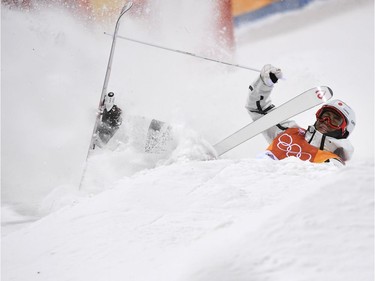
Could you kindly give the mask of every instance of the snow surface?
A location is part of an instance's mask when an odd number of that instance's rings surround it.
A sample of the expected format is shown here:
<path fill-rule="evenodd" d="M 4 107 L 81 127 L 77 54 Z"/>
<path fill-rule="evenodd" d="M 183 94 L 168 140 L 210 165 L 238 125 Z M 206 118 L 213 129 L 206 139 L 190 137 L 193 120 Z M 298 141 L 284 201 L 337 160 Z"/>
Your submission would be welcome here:
<path fill-rule="evenodd" d="M 169 122 L 175 129 L 175 149 L 170 153 L 159 155 L 145 155 L 136 146 L 122 145 L 114 152 L 100 151 L 89 158 L 82 187 L 78 191 L 110 46 L 110 38 L 102 34 L 102 27 L 84 25 L 60 9 L 50 8 L 26 13 L 2 8 L 2 280 L 279 280 L 374 280 L 374 64 L 374 1 L 332 1 L 315 1 L 300 12 L 286 13 L 236 29 L 237 49 L 235 58 L 238 63 L 260 68 L 267 62 L 282 68 L 287 78 L 276 86 L 273 97 L 276 105 L 315 85 L 329 85 L 334 91 L 334 96 L 348 102 L 356 111 L 358 124 L 351 138 L 356 150 L 354 158 L 344 169 L 302 162 L 294 158 L 278 161 L 255 158 L 267 145 L 262 136 L 256 137 L 217 160 L 210 160 L 210 145 L 251 121 L 244 108 L 248 86 L 258 74 L 136 45 L 118 40 L 110 84 L 127 116 L 136 119 L 135 125 L 154 118 Z M 151 26 L 130 15 L 121 27 L 120 34 L 206 55 L 228 58 L 214 48 L 207 29 L 198 24 L 207 14 L 208 6 L 195 16 L 201 19 L 189 25 L 187 14 L 179 18 L 165 4 L 162 21 L 155 16 Z M 314 109 L 294 118 L 304 127 L 314 121 Z"/>

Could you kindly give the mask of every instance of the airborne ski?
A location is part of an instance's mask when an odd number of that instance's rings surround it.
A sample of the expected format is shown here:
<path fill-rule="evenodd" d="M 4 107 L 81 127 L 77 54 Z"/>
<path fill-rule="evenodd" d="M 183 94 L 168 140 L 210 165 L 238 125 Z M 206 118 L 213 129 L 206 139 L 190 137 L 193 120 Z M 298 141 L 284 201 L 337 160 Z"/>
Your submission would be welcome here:
<path fill-rule="evenodd" d="M 225 153 L 241 144 L 275 125 L 287 120 L 292 117 L 327 101 L 332 98 L 333 92 L 328 86 L 320 86 L 308 90 L 299 95 L 287 102 L 277 107 L 259 119 L 247 125 L 221 141 L 214 145 L 215 150 L 219 156 Z"/>

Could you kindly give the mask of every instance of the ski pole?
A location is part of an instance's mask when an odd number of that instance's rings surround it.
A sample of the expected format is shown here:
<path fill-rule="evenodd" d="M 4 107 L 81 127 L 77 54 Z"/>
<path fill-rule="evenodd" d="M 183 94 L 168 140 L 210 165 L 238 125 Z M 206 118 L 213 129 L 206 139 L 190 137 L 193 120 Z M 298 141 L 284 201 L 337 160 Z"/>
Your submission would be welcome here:
<path fill-rule="evenodd" d="M 179 50 L 166 47 L 150 43 L 134 39 L 118 35 L 116 36 L 121 39 L 122 39 L 136 43 L 145 45 L 165 50 L 182 54 L 191 56 L 202 59 L 219 63 L 235 67 L 249 70 L 257 72 L 262 72 L 258 69 L 253 68 L 246 66 L 240 65 L 218 60 L 198 55 L 190 52 L 184 51 Z M 104 32 L 104 34 L 109 36 L 113 36 L 114 35 Z"/>

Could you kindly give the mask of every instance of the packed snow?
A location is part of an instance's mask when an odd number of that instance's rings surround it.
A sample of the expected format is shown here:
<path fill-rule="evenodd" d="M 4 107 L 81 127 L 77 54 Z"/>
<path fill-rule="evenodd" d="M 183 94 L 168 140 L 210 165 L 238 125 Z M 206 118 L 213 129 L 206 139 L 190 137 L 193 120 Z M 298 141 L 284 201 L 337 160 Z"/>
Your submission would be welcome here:
<path fill-rule="evenodd" d="M 27 12 L 2 7 L 2 280 L 138 280 L 302 280 L 374 280 L 374 3 L 369 0 L 317 0 L 302 10 L 277 15 L 236 28 L 237 49 L 233 57 L 215 47 L 215 40 L 204 20 L 209 13 L 210 4 L 194 11 L 197 21 L 188 21 L 192 9 L 184 9 L 184 15 L 176 17 L 176 8 L 164 4 L 153 19 L 146 22 L 130 13 L 124 18 L 120 31 L 121 35 L 218 58 L 260 69 L 267 62 L 283 68 L 286 78 L 275 86 L 273 100 L 277 106 L 315 85 L 328 85 L 334 90 L 334 97 L 346 101 L 357 113 L 357 125 L 351 137 L 355 150 L 354 158 L 343 168 L 304 162 L 294 158 L 277 161 L 257 157 L 268 146 L 261 134 L 218 159 L 214 159 L 211 145 L 251 121 L 244 107 L 249 84 L 260 74 L 118 40 L 109 88 L 116 93 L 118 105 L 125 111 L 124 124 L 108 149 L 95 151 L 86 158 L 112 38 L 102 34 L 113 30 L 113 24 L 101 25 L 79 21 L 62 9 L 54 7 Z M 168 122 L 173 128 L 173 147 L 164 154 L 143 153 L 139 140 L 153 117 Z M 304 127 L 314 122 L 315 108 L 293 118 Z"/>

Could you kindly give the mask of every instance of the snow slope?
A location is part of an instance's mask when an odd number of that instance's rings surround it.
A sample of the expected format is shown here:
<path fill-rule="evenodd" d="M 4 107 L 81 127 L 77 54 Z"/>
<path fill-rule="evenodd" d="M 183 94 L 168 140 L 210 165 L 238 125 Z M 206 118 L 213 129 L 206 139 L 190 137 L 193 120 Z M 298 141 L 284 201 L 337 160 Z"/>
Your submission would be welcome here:
<path fill-rule="evenodd" d="M 142 172 L 130 178 L 126 177 L 113 184 L 113 188 L 94 197 L 85 199 L 44 218 L 26 228 L 7 236 L 3 240 L 3 280 L 206 280 L 358 280 L 371 280 L 373 265 L 373 198 L 373 178 L 368 167 L 370 162 L 358 163 L 361 168 L 347 168 L 341 171 L 307 163 L 300 163 L 293 159 L 281 161 L 243 159 L 179 163 Z"/>
<path fill-rule="evenodd" d="M 43 10 L 26 14 L 2 8 L 2 280 L 298 280 L 373 280 L 374 159 L 373 154 L 374 131 L 373 1 L 317 1 L 302 11 L 279 15 L 237 30 L 237 62 L 259 68 L 266 63 L 272 63 L 283 68 L 287 79 L 278 83 L 274 96 L 274 104 L 279 104 L 307 88 L 320 84 L 332 86 L 336 98 L 342 98 L 356 109 L 358 125 L 352 137 L 356 152 L 354 159 L 343 169 L 301 162 L 293 158 L 278 162 L 254 158 L 267 145 L 261 135 L 218 160 L 206 161 L 209 145 L 248 122 L 249 118 L 243 108 L 248 85 L 258 74 L 228 68 L 119 41 L 110 86 L 119 96 L 119 104 L 129 116 L 144 116 L 168 121 L 177 128 L 177 146 L 173 153 L 159 156 L 146 155 L 131 147 L 123 147 L 115 153 L 98 153 L 89 159 L 85 181 L 81 191 L 77 189 L 86 155 L 93 117 L 110 45 L 109 40 L 96 27 L 90 28 L 72 19 L 61 10 Z M 121 34 L 156 40 L 173 47 L 211 53 L 215 51 L 199 46 L 198 41 L 190 41 L 192 27 L 173 26 L 172 30 L 144 30 L 136 20 L 129 20 L 120 30 Z M 313 110 L 295 118 L 304 127 L 312 122 Z M 179 32 L 182 41 L 176 42 L 166 35 Z M 167 26 L 168 8 L 162 26 Z"/>

